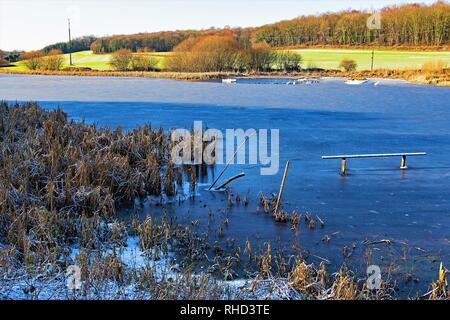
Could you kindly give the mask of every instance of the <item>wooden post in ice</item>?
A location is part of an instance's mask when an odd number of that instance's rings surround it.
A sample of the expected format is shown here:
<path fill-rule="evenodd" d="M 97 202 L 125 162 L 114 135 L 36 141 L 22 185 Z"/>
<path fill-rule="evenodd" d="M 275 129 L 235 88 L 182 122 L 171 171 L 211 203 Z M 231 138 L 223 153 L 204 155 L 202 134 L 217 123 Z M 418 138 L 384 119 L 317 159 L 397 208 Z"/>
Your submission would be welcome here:
<path fill-rule="evenodd" d="M 282 195 L 284 188 L 285 183 L 287 174 L 289 167 L 289 161 L 287 161 L 284 173 L 277 200 L 276 205 L 274 212 L 274 214 L 277 214 L 279 206 L 281 201 Z"/>
<path fill-rule="evenodd" d="M 402 157 L 401 168 L 399 168 L 403 170 L 407 169 L 406 161 L 407 157 L 408 156 L 404 155 Z"/>
<path fill-rule="evenodd" d="M 345 176 L 346 172 L 346 158 L 343 158 L 342 160 L 341 171 L 341 175 L 344 176 Z"/>

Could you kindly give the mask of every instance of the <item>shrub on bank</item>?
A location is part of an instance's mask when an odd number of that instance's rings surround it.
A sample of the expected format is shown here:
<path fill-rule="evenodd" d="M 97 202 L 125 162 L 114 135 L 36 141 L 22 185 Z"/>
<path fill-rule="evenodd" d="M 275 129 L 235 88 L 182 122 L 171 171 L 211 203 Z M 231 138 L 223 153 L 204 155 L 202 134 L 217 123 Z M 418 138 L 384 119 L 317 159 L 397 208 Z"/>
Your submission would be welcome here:
<path fill-rule="evenodd" d="M 110 63 L 111 67 L 115 70 L 122 71 L 127 71 L 129 68 L 132 58 L 133 58 L 131 50 L 127 49 L 120 49 L 112 54 L 110 61 Z"/>
<path fill-rule="evenodd" d="M 351 59 L 345 58 L 347 59 L 343 59 L 340 64 L 339 67 L 340 68 L 347 72 L 355 71 L 357 69 L 357 65 L 356 61 L 355 61 Z"/>
<path fill-rule="evenodd" d="M 246 71 L 270 71 L 276 60 L 276 54 L 272 50 L 268 44 L 264 43 L 257 43 L 259 44 L 254 44 L 251 48 L 246 50 L 244 54 L 248 55 L 249 60 L 249 64 L 247 67 Z"/>
<path fill-rule="evenodd" d="M 24 60 L 24 65 L 30 70 L 40 70 L 43 64 L 43 60 L 44 54 L 40 51 L 29 51 L 31 52 L 26 52 L 21 55 L 19 59 Z"/>
<path fill-rule="evenodd" d="M 289 51 L 280 51 L 282 52 L 277 52 L 276 57 L 276 69 L 282 71 L 299 71 L 301 68 L 302 59 L 301 55 L 295 52 Z"/>
<path fill-rule="evenodd" d="M 135 71 L 157 71 L 158 60 L 156 58 L 149 56 L 145 54 L 137 54 L 133 55 L 130 49 L 120 49 L 112 54 L 110 61 L 110 64 L 113 69 L 117 71 L 126 71 L 130 70 Z"/>
<path fill-rule="evenodd" d="M 45 70 L 52 70 L 54 71 L 61 70 L 64 64 L 64 57 L 62 51 L 58 49 L 53 49 L 51 50 L 50 50 L 46 57 L 45 56 L 43 60 L 43 64 L 42 68 Z"/>
<path fill-rule="evenodd" d="M 48 55 L 44 55 L 42 51 L 35 51 L 27 52 L 21 55 L 21 60 L 23 60 L 26 67 L 30 70 L 50 70 L 54 71 L 61 70 L 64 64 L 64 57 L 61 51 L 57 49 L 54 49 L 49 51 Z"/>
<path fill-rule="evenodd" d="M 135 71 L 156 71 L 157 69 L 158 61 L 156 58 L 143 54 L 136 54 L 138 55 L 133 55 L 131 61 L 131 69 Z"/>

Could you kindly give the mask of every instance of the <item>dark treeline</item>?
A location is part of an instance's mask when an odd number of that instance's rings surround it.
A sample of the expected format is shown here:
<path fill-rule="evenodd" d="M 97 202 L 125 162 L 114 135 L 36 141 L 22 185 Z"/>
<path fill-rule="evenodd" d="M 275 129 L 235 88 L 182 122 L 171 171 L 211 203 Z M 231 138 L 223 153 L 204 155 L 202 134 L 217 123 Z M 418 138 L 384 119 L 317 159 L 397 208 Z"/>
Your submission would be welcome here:
<path fill-rule="evenodd" d="M 218 29 L 147 33 L 112 36 L 97 39 L 90 47 L 96 53 L 108 53 L 123 49 L 128 49 L 134 52 L 139 51 L 155 51 L 160 52 L 169 51 L 188 38 L 195 36 L 223 35 L 230 31 L 234 33 L 240 43 L 248 47 L 254 42 L 265 42 L 274 47 L 280 47 L 304 45 L 366 45 L 376 43 L 388 46 L 431 46 L 448 45 L 450 41 L 450 4 L 446 2 L 438 2 L 432 5 L 423 5 L 415 4 L 389 7 L 382 10 L 382 29 L 378 31 L 369 31 L 366 25 L 367 19 L 371 14 L 360 11 L 346 11 L 335 13 L 329 13 L 316 16 L 304 16 L 294 19 L 252 29 L 248 28 Z"/>
<path fill-rule="evenodd" d="M 140 51 L 161 52 L 165 52 L 170 51 L 179 44 L 188 38 L 195 36 L 222 35 L 228 32 L 228 30 L 216 29 L 211 29 L 207 30 L 195 31 L 194 30 L 148 33 L 143 33 L 132 35 L 122 35 L 100 38 L 95 41 L 91 46 L 91 50 L 95 53 L 107 53 L 114 52 L 120 49 L 128 49 L 134 52 Z M 233 29 L 232 32 L 239 38 L 242 43 L 250 43 L 251 37 L 251 29 Z"/>
<path fill-rule="evenodd" d="M 274 47 L 280 47 L 302 45 L 366 45 L 374 43 L 389 46 L 397 45 L 414 46 L 433 46 L 446 45 L 450 43 L 450 4 L 446 2 L 438 2 L 430 6 L 417 4 L 388 7 L 381 11 L 381 31 L 370 31 L 366 25 L 369 13 L 357 11 L 347 11 L 336 13 L 329 13 L 316 16 L 303 16 L 295 19 L 261 27 L 254 34 L 254 40 L 258 42 L 265 42 Z"/>
<path fill-rule="evenodd" d="M 23 53 L 20 51 L 11 51 L 11 52 L 0 50 L 0 58 L 3 62 L 4 63 L 0 63 L 0 66 L 6 65 L 6 63 L 15 62 L 19 60 L 20 56 Z"/>
<path fill-rule="evenodd" d="M 93 36 L 85 36 L 77 38 L 76 38 L 71 41 L 71 45 L 69 42 L 61 42 L 50 45 L 43 48 L 42 51 L 46 54 L 52 50 L 59 50 L 63 53 L 75 52 L 89 50 L 91 45 L 97 38 Z"/>
<path fill-rule="evenodd" d="M 170 52 L 184 41 L 190 38 L 199 38 L 209 36 L 224 36 L 232 33 L 240 48 L 249 49 L 257 43 L 265 43 L 273 47 L 308 46 L 362 46 L 376 44 L 383 46 L 445 46 L 450 45 L 450 3 L 441 0 L 431 5 L 413 4 L 387 7 L 381 11 L 381 30 L 368 30 L 367 25 L 367 20 L 370 14 L 362 11 L 345 11 L 318 15 L 302 16 L 298 18 L 256 28 L 234 28 L 199 30 L 190 30 L 144 33 L 129 35 L 120 35 L 97 38 L 93 36 L 86 36 L 78 38 L 72 40 L 71 49 L 68 42 L 62 42 L 50 45 L 42 49 L 44 55 L 53 50 L 59 50 L 63 53 L 91 50 L 96 54 L 109 53 L 124 49 L 134 52 Z M 15 62 L 21 54 L 16 52 L 2 57 L 4 61 Z"/>

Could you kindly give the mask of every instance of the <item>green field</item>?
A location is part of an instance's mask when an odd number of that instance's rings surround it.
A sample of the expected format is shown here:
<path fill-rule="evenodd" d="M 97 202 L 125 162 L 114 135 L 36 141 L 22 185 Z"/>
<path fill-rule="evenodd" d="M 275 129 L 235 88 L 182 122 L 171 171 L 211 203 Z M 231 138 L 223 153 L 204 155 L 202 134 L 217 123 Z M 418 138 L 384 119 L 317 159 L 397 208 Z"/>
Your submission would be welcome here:
<path fill-rule="evenodd" d="M 77 52 L 72 54 L 72 61 L 74 67 L 88 67 L 92 69 L 99 70 L 111 70 L 109 63 L 112 54 L 93 54 L 92 51 L 83 51 L 81 52 Z M 168 53 L 151 52 L 153 53 L 138 53 L 148 55 L 158 58 L 159 62 L 158 68 L 162 68 L 163 64 L 164 56 L 168 56 Z M 13 66 L 6 67 L 6 69 L 19 70 L 27 70 L 26 66 L 22 62 L 18 62 L 13 64 Z M 65 62 L 65 67 L 69 67 L 69 54 L 64 54 Z"/>
<path fill-rule="evenodd" d="M 338 69 L 341 60 L 345 58 L 353 59 L 357 62 L 359 70 L 369 70 L 371 66 L 371 50 L 331 49 L 298 49 L 292 50 L 301 54 L 303 59 L 303 68 L 314 67 L 326 69 Z M 374 69 L 415 69 L 419 68 L 426 62 L 436 60 L 444 60 L 450 67 L 450 52 L 414 52 L 387 50 L 375 50 Z M 77 52 L 72 54 L 74 67 L 87 67 L 98 70 L 110 70 L 109 60 L 112 54 L 93 54 L 92 51 Z M 171 54 L 168 52 L 157 52 L 153 53 L 141 53 L 156 57 L 160 60 L 158 66 L 161 70 L 164 66 L 164 58 Z M 22 61 L 18 62 L 11 66 L 5 68 L 16 70 L 27 70 Z M 64 55 L 67 67 L 69 65 L 69 54 Z"/>
<path fill-rule="evenodd" d="M 338 69 L 341 60 L 345 58 L 353 59 L 357 62 L 359 70 L 370 70 L 371 66 L 371 60 L 372 52 L 370 49 L 364 50 L 330 49 L 301 49 L 297 50 L 291 50 L 301 54 L 303 59 L 303 68 L 316 67 L 326 69 Z M 444 60 L 450 67 L 450 52 L 414 52 L 387 50 L 375 50 L 374 65 L 374 69 L 418 69 L 426 62 L 434 60 Z"/>

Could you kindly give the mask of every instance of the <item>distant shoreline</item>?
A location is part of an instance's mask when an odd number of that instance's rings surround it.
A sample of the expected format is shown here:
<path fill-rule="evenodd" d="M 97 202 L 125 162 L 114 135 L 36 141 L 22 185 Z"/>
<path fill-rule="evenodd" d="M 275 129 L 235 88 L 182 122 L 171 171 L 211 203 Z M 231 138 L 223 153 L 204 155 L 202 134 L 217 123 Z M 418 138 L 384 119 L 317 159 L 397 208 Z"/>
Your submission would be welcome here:
<path fill-rule="evenodd" d="M 309 70 L 297 72 L 272 72 L 244 73 L 222 72 L 200 73 L 168 72 L 149 72 L 127 71 L 100 71 L 94 70 L 90 71 L 72 70 L 51 71 L 43 70 L 14 70 L 0 69 L 0 74 L 33 75 L 39 75 L 85 77 L 131 77 L 154 78 L 162 78 L 175 80 L 194 81 L 217 80 L 231 77 L 250 78 L 302 78 L 337 77 L 355 79 L 377 78 L 382 79 L 405 80 L 412 83 L 439 86 L 450 86 L 450 69 L 446 69 L 437 71 L 381 69 L 360 71 L 348 72 L 337 70 Z"/>

